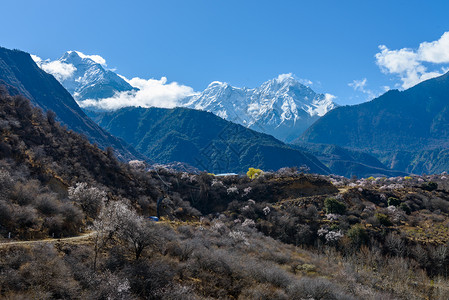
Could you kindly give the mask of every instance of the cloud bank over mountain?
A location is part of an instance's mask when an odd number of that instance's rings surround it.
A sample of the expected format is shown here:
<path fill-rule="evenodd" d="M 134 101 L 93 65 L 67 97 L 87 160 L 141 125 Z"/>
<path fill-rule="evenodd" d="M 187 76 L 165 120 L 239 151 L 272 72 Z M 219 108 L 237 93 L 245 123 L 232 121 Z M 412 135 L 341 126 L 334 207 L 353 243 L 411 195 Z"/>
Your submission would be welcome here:
<path fill-rule="evenodd" d="M 195 94 L 194 90 L 190 87 L 173 82 L 167 83 L 167 78 L 163 77 L 160 79 L 144 79 L 137 77 L 129 79 L 123 76 L 119 76 L 138 90 L 118 92 L 112 97 L 101 99 L 87 99 L 79 102 L 80 106 L 84 108 L 91 107 L 112 110 L 130 106 L 139 107 L 151 107 L 172 108 L 180 105 L 180 100 Z"/>
<path fill-rule="evenodd" d="M 74 66 L 73 64 L 69 64 L 56 60 L 57 61 L 44 60 L 41 58 L 35 55 L 31 55 L 32 58 L 41 69 L 48 73 L 53 75 L 58 81 L 61 81 L 69 78 L 73 76 L 74 72 L 77 70 Z"/>
<path fill-rule="evenodd" d="M 107 65 L 106 61 L 101 55 L 87 55 L 79 51 L 68 51 L 58 60 L 43 59 L 35 55 L 31 55 L 38 66 L 46 72 L 51 74 L 67 88 L 74 96 L 80 106 L 84 108 L 89 108 L 111 110 L 129 106 L 173 108 L 179 106 L 181 99 L 195 94 L 195 91 L 191 87 L 174 82 L 169 82 L 165 76 L 159 79 L 152 78 L 148 79 L 136 77 L 129 79 L 121 75 L 117 74 L 120 78 L 111 80 L 110 70 L 106 69 Z M 107 97 L 97 97 L 87 98 L 84 96 L 92 93 L 81 93 L 78 91 L 91 88 L 93 83 L 91 77 L 102 78 L 97 84 L 101 85 L 108 84 L 115 84 L 111 81 L 123 80 L 135 89 L 131 90 L 119 90 Z"/>

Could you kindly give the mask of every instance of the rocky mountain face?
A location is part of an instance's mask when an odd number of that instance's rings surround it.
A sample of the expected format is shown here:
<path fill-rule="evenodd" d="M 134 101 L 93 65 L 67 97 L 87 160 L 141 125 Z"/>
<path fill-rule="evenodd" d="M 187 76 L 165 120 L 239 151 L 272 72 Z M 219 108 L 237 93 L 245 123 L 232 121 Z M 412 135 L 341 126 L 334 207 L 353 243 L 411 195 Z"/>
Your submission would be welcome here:
<path fill-rule="evenodd" d="M 222 119 L 208 112 L 184 108 L 167 109 L 159 108 L 133 108 L 129 107 L 110 112 L 89 112 L 90 116 L 101 126 L 114 135 L 123 139 L 132 145 L 139 151 L 155 161 L 161 163 L 169 163 L 175 161 L 185 162 L 201 170 L 216 173 L 234 172 L 238 173 L 247 171 L 249 167 L 260 168 L 264 170 L 276 170 L 283 167 L 287 167 L 307 165 L 313 173 L 327 174 L 329 170 L 311 154 L 292 148 L 269 135 L 263 134 Z"/>
<path fill-rule="evenodd" d="M 30 100 L 32 104 L 39 107 L 45 111 L 51 110 L 56 113 L 58 121 L 68 126 L 68 128 L 84 135 L 93 143 L 98 144 L 101 148 L 112 147 L 114 148 L 118 157 L 123 160 L 132 159 L 137 157 L 142 158 L 135 150 L 124 142 L 112 136 L 100 127 L 94 122 L 84 113 L 70 94 L 53 76 L 48 74 L 39 68 L 29 54 L 18 50 L 11 50 L 4 48 L 0 48 L 0 84 L 5 85 L 10 94 L 16 95 L 21 94 Z"/>
<path fill-rule="evenodd" d="M 371 152 L 389 167 L 403 171 L 418 173 L 432 173 L 445 171 L 449 169 L 449 158 L 447 150 L 449 146 L 449 72 L 442 76 L 428 80 L 404 91 L 392 90 L 369 102 L 353 106 L 346 106 L 337 108 L 328 113 L 315 123 L 301 136 L 300 141 L 315 143 L 335 144 L 341 146 Z"/>
<path fill-rule="evenodd" d="M 329 111 L 336 107 L 330 94 L 317 94 L 310 88 L 302 84 L 289 74 L 283 74 L 274 79 L 268 81 L 256 88 L 238 88 L 222 82 L 213 82 L 201 93 L 185 99 L 183 106 L 211 112 L 225 119 L 257 131 L 270 134 L 283 141 L 289 142 L 296 138 L 314 122 Z"/>
<path fill-rule="evenodd" d="M 72 65 L 75 69 L 72 75 L 66 78 L 63 78 L 60 82 L 72 95 L 78 101 L 89 99 L 100 99 L 112 97 L 117 92 L 130 91 L 135 89 L 122 78 L 112 71 L 105 69 L 103 65 L 77 51 L 68 51 L 58 60 L 63 63 Z"/>

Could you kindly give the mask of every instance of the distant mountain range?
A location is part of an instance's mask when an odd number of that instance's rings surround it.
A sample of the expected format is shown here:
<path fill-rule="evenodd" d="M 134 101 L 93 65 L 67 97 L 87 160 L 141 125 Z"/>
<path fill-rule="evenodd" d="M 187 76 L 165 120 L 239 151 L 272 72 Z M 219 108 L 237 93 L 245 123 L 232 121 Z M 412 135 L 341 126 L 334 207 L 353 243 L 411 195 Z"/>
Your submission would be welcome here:
<path fill-rule="evenodd" d="M 182 100 L 179 106 L 212 112 L 219 117 L 257 131 L 270 134 L 285 142 L 290 142 L 297 138 L 316 120 L 337 106 L 332 100 L 332 96 L 328 94 L 317 94 L 309 87 L 302 84 L 291 74 L 282 74 L 276 78 L 268 81 L 256 88 L 238 88 L 225 83 L 214 81 L 202 92 Z M 111 97 L 116 93 L 135 89 L 129 83 L 112 71 L 108 70 L 88 56 L 76 51 L 68 51 L 57 61 L 73 66 L 76 71 L 69 77 L 60 79 L 61 84 L 68 90 L 77 101 L 81 101 L 89 99 L 103 99 Z"/>
<path fill-rule="evenodd" d="M 90 116 L 101 126 L 114 135 L 123 139 L 132 145 L 139 151 L 155 161 L 162 163 L 169 163 L 175 161 L 185 162 L 201 170 L 217 173 L 230 172 L 246 172 L 249 167 L 260 168 L 264 170 L 276 170 L 282 167 L 307 165 L 313 173 L 327 174 L 330 170 L 311 154 L 290 147 L 269 135 L 253 131 L 242 126 L 222 119 L 208 112 L 184 108 L 167 109 L 159 108 L 138 108 L 130 107 L 111 112 L 89 112 Z"/>
<path fill-rule="evenodd" d="M 59 121 L 68 126 L 68 128 L 85 135 L 93 143 L 98 144 L 101 148 L 112 147 L 115 149 L 118 157 L 123 160 L 132 159 L 137 157 L 142 158 L 135 150 L 124 142 L 112 136 L 100 127 L 88 117 L 84 113 L 70 94 L 52 75 L 48 74 L 39 68 L 29 54 L 18 50 L 11 50 L 0 47 L 0 84 L 6 86 L 10 94 L 15 95 L 20 94 L 29 99 L 31 103 L 41 108 L 45 111 L 51 110 L 55 112 Z"/>
<path fill-rule="evenodd" d="M 373 154 L 389 167 L 398 170 L 415 173 L 437 173 L 449 170 L 449 72 L 442 76 L 428 80 L 404 91 L 392 90 L 369 102 L 353 106 L 339 107 L 331 111 L 316 122 L 306 131 L 298 141 L 314 143 L 335 144 L 344 147 L 368 152 Z"/>
<path fill-rule="evenodd" d="M 185 99 L 183 105 L 187 107 L 211 112 L 220 117 L 254 130 L 272 135 L 280 140 L 288 142 L 298 137 L 315 121 L 337 106 L 332 100 L 332 96 L 323 94 L 317 94 L 310 88 L 302 84 L 290 74 L 284 74 L 264 83 L 259 87 L 250 89 L 233 87 L 227 83 L 213 82 L 201 93 Z"/>

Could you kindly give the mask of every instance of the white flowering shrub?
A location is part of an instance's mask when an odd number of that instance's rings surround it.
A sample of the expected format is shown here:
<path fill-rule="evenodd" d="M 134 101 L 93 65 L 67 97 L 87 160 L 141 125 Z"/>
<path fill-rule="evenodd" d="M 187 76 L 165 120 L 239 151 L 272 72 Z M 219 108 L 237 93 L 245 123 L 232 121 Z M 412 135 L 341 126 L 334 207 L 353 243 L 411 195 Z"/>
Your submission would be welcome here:
<path fill-rule="evenodd" d="M 406 220 L 405 212 L 397 207 L 391 205 L 387 207 L 387 214 L 393 222 L 397 223 L 401 221 Z"/>
<path fill-rule="evenodd" d="M 242 226 L 247 227 L 255 227 L 255 225 L 256 225 L 254 220 L 250 219 L 245 219 L 245 220 L 242 224 Z"/>
<path fill-rule="evenodd" d="M 402 189 L 405 187 L 401 184 L 392 184 L 388 185 L 384 185 L 379 188 L 381 190 L 389 190 Z"/>
<path fill-rule="evenodd" d="M 325 228 L 320 228 L 317 232 L 318 236 L 321 236 L 319 237 L 323 236 L 329 232 L 329 230 Z"/>
<path fill-rule="evenodd" d="M 323 237 L 328 244 L 334 244 L 340 240 L 344 235 L 343 234 L 340 230 L 334 231 L 332 231 L 326 228 L 320 228 L 317 233 L 318 233 L 318 236 Z"/>
<path fill-rule="evenodd" d="M 100 190 L 99 188 L 93 187 L 89 187 L 87 183 L 83 182 L 81 183 L 76 183 L 75 187 L 69 187 L 68 191 L 69 199 L 79 204 L 88 216 L 93 218 L 97 216 L 102 208 L 106 200 L 107 200 L 105 191 Z"/>
<path fill-rule="evenodd" d="M 231 187 L 230 186 L 227 190 L 227 194 L 229 195 L 230 194 L 238 194 L 239 192 L 237 187 L 235 186 Z"/>
<path fill-rule="evenodd" d="M 212 231 L 220 234 L 224 234 L 227 230 L 227 226 L 222 222 L 220 221 L 216 221 L 212 224 L 211 229 Z"/>
<path fill-rule="evenodd" d="M 343 235 L 340 230 L 336 231 L 329 231 L 325 236 L 326 243 L 333 244 L 339 241 L 343 236 Z"/>
<path fill-rule="evenodd" d="M 245 233 L 243 231 L 237 230 L 236 231 L 232 231 L 229 233 L 229 237 L 233 239 L 234 241 L 238 243 L 242 243 L 246 245 L 249 245 L 249 243 Z"/>
<path fill-rule="evenodd" d="M 326 214 L 326 218 L 329 220 L 337 220 L 341 217 L 340 216 L 339 214 L 335 214 L 329 213 L 330 214 Z"/>
<path fill-rule="evenodd" d="M 222 181 L 215 179 L 213 179 L 212 182 L 211 186 L 214 187 L 223 187 L 224 185 Z"/>
<path fill-rule="evenodd" d="M 145 163 L 143 161 L 137 160 L 132 160 L 128 162 L 129 166 L 133 168 L 134 169 L 141 171 L 144 171 L 146 167 Z"/>
<path fill-rule="evenodd" d="M 190 181 L 192 183 L 197 181 L 196 175 L 187 173 L 188 172 L 183 172 L 181 176 L 181 179 Z"/>
<path fill-rule="evenodd" d="M 264 215 L 268 215 L 270 212 L 271 211 L 269 207 L 267 205 L 264 209 L 263 207 L 263 211 Z"/>
<path fill-rule="evenodd" d="M 220 221 L 216 221 L 212 224 L 211 229 L 215 231 L 216 231 L 224 227 L 226 225 L 222 222 Z"/>
<path fill-rule="evenodd" d="M 250 187 L 246 187 L 243 191 L 243 193 L 242 197 L 247 195 L 251 192 L 252 188 Z"/>

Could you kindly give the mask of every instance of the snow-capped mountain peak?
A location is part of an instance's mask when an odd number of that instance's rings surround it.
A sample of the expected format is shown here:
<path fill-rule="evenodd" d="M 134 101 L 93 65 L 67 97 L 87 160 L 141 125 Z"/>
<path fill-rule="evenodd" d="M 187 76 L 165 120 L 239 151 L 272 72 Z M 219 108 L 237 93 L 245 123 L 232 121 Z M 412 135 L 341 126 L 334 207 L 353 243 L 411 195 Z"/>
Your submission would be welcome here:
<path fill-rule="evenodd" d="M 60 61 L 68 63 L 75 63 L 79 64 L 81 63 L 93 65 L 94 64 L 98 64 L 103 66 L 106 67 L 106 63 L 105 59 L 98 55 L 87 55 L 79 51 L 74 51 L 70 50 L 65 53 L 64 54 L 59 60 Z"/>
<path fill-rule="evenodd" d="M 136 90 L 129 83 L 115 73 L 106 69 L 106 62 L 100 55 L 87 55 L 79 51 L 68 51 L 58 60 L 62 63 L 72 65 L 75 69 L 73 75 L 67 78 L 64 78 L 61 82 L 66 89 L 72 94 L 77 101 L 81 101 L 87 99 L 101 99 L 111 97 L 118 92 Z"/>
<path fill-rule="evenodd" d="M 209 111 L 221 117 L 259 131 L 271 134 L 284 141 L 290 141 L 297 137 L 318 118 L 336 106 L 330 94 L 317 94 L 310 88 L 302 84 L 291 74 L 282 74 L 277 77 L 264 83 L 258 88 L 238 88 L 222 82 L 214 81 L 201 93 L 187 99 L 184 106 L 196 109 Z"/>

